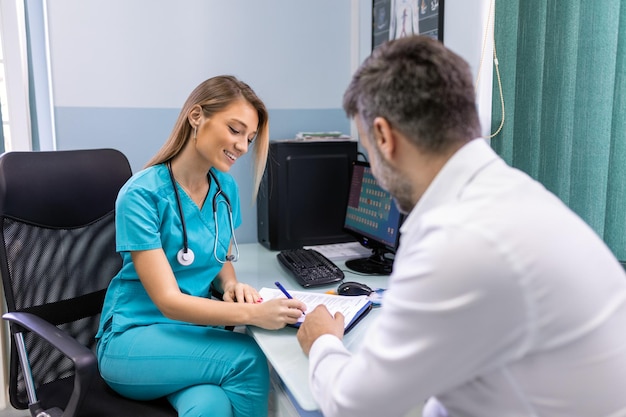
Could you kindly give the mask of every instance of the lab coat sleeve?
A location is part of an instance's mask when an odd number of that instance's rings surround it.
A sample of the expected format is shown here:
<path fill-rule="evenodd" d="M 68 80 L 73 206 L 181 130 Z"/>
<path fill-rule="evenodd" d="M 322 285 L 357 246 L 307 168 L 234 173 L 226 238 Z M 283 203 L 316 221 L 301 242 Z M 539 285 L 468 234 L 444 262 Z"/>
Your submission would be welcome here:
<path fill-rule="evenodd" d="M 311 390 L 325 417 L 402 416 L 431 397 L 452 389 L 521 356 L 527 345 L 532 330 L 527 327 L 527 303 L 517 281 L 511 278 L 509 263 L 488 240 L 461 228 L 450 230 L 436 228 L 405 239 L 407 245 L 399 251 L 379 315 L 370 326 L 359 350 L 351 354 L 336 337 L 325 335 L 314 342 L 309 356 Z"/>
<path fill-rule="evenodd" d="M 324 396 L 331 392 L 333 383 L 336 379 L 337 375 L 352 355 L 345 347 L 340 339 L 330 334 L 326 334 L 317 339 L 312 346 L 309 355 L 309 374 L 315 377 L 310 380 L 313 391 L 318 392 L 325 392 Z"/>

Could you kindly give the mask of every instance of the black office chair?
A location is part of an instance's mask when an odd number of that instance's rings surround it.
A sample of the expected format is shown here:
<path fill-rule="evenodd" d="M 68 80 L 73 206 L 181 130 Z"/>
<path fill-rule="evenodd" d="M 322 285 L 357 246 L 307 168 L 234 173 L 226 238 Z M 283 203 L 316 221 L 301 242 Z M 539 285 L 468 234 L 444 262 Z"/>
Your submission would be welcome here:
<path fill-rule="evenodd" d="M 18 409 L 30 408 L 31 416 L 57 416 L 70 417 L 177 416 L 176 412 L 165 399 L 143 402 L 126 399 L 113 392 L 100 377 L 94 352 L 96 333 L 105 292 L 109 282 L 121 266 L 121 259 L 115 250 L 114 205 L 118 191 L 131 175 L 129 163 L 123 153 L 110 149 L 44 152 L 9 152 L 0 156 L 0 269 L 8 313 L 2 317 L 9 321 L 12 335 L 9 392 L 11 404 Z"/>

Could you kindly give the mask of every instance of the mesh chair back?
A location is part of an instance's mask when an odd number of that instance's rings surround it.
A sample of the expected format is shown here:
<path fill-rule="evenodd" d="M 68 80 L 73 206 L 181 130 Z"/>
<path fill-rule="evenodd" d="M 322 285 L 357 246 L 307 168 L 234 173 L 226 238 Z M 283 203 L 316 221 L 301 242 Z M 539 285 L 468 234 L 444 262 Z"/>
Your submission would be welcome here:
<path fill-rule="evenodd" d="M 115 250 L 114 206 L 118 191 L 131 175 L 131 169 L 125 156 L 116 150 L 106 149 L 44 152 L 11 152 L 0 156 L 0 268 L 8 312 L 25 311 L 33 313 L 55 324 L 85 345 L 93 348 L 104 294 L 111 279 L 118 271 L 122 260 Z M 72 375 L 72 363 L 46 343 L 25 333 L 25 339 L 36 387 Z M 17 361 L 11 360 L 9 396 L 15 408 L 24 408 L 28 405 L 23 376 Z M 15 357 L 15 347 L 12 342 L 12 357 Z"/>

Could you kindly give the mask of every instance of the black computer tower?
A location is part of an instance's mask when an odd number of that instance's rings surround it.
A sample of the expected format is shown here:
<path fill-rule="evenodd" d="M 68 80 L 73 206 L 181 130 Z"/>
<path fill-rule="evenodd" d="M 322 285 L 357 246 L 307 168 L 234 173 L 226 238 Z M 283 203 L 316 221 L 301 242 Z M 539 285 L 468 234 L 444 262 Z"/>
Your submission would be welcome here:
<path fill-rule="evenodd" d="M 299 248 L 304 246 L 347 242 L 356 240 L 343 231 L 343 226 L 349 187 L 352 163 L 357 157 L 357 142 L 340 140 L 320 141 L 306 141 L 287 140 L 270 142 L 268 162 L 257 199 L 258 241 L 270 250 L 279 250 Z"/>

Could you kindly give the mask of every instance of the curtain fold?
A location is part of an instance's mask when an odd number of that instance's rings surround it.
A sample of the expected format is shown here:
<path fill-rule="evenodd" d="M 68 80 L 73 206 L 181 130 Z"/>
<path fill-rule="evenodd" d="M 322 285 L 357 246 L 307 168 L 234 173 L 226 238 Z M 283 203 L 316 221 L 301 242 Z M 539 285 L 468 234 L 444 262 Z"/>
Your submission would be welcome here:
<path fill-rule="evenodd" d="M 500 134 L 491 140 L 492 147 L 508 162 L 540 181 L 575 211 L 600 235 L 619 258 L 626 261 L 626 2 L 618 0 L 595 2 L 579 0 L 552 0 L 542 1 L 496 0 L 495 19 L 495 38 L 504 93 L 505 109 L 505 124 Z M 494 85 L 492 125 L 497 128 L 502 118 L 497 85 Z"/>
<path fill-rule="evenodd" d="M 615 65 L 615 86 L 614 90 L 611 132 L 611 146 L 609 160 L 609 171 L 607 191 L 607 206 L 606 221 L 604 227 L 604 235 L 608 244 L 619 256 L 622 260 L 626 259 L 626 130 L 626 2 L 622 0 L 619 12 L 619 21 L 617 51 Z"/>

